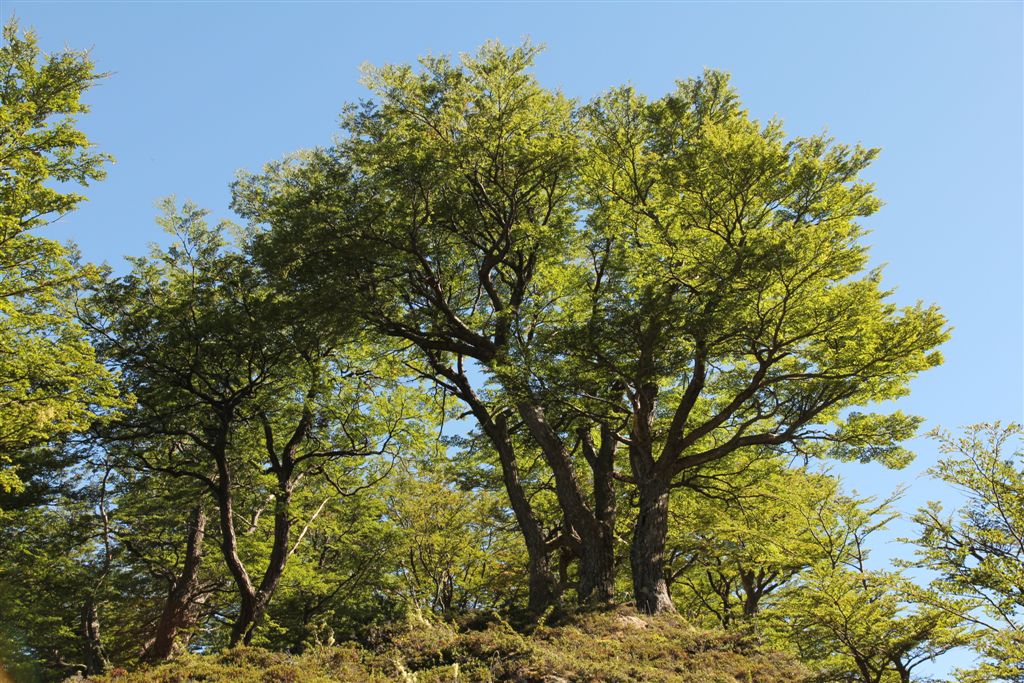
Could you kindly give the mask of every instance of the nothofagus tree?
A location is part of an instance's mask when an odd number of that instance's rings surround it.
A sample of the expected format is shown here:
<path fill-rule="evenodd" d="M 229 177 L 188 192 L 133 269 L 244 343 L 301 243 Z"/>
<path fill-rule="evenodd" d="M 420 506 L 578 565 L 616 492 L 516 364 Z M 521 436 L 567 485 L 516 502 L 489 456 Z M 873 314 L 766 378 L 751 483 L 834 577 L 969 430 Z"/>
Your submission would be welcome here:
<path fill-rule="evenodd" d="M 362 282 L 364 315 L 380 330 L 418 348 L 423 372 L 463 400 L 498 448 L 510 500 L 530 554 L 536 607 L 548 601 L 549 559 L 536 517 L 517 481 L 517 461 L 506 434 L 512 418 L 532 436 L 552 474 L 562 514 L 579 557 L 580 600 L 611 598 L 615 549 L 596 494 L 617 479 L 632 486 L 639 502 L 630 555 L 635 601 L 647 613 L 672 609 L 664 567 L 669 494 L 707 464 L 754 446 L 900 466 L 908 459 L 898 443 L 912 434 L 919 420 L 899 413 L 880 415 L 858 412 L 858 407 L 902 396 L 911 377 L 941 361 L 935 349 L 947 336 L 944 319 L 935 307 L 891 304 L 878 270 L 865 272 L 867 253 L 858 221 L 881 205 L 859 175 L 877 152 L 838 144 L 823 136 L 787 138 L 777 120 L 762 124 L 748 117 L 724 74 L 710 71 L 653 102 L 627 88 L 615 89 L 582 108 L 540 85 L 528 71 L 536 50 L 490 44 L 458 65 L 442 58 L 422 59 L 422 70 L 401 66 L 370 70 L 367 81 L 377 98 L 347 111 L 344 137 L 334 146 L 242 179 L 236 186 L 236 208 L 266 225 L 281 267 L 325 296 L 338 282 Z M 571 436 L 598 433 L 608 436 L 604 459 L 584 439 L 573 449 Z M 618 445 L 628 453 L 629 473 L 613 469 Z M 486 379 L 494 389 L 484 396 L 473 384 Z"/>
<path fill-rule="evenodd" d="M 319 324 L 315 316 L 297 317 L 228 239 L 225 226 L 207 227 L 203 212 L 187 204 L 180 214 L 169 201 L 162 224 L 179 239 L 167 249 L 154 251 L 150 259 L 135 258 L 129 275 L 109 281 L 90 299 L 92 331 L 97 345 L 119 370 L 123 389 L 137 401 L 105 435 L 112 447 L 126 453 L 126 466 L 197 481 L 208 489 L 217 506 L 221 552 L 237 589 L 239 604 L 230 638 L 232 644 L 249 643 L 280 581 L 292 550 L 293 498 L 298 486 L 317 478 L 329 483 L 369 457 L 388 455 L 403 433 L 405 403 L 398 393 L 384 399 L 378 394 L 388 381 L 376 373 L 373 358 L 350 332 Z M 254 579 L 239 543 L 239 501 L 252 496 L 261 490 L 274 524 L 268 557 L 249 562 L 263 564 L 262 576 Z"/>

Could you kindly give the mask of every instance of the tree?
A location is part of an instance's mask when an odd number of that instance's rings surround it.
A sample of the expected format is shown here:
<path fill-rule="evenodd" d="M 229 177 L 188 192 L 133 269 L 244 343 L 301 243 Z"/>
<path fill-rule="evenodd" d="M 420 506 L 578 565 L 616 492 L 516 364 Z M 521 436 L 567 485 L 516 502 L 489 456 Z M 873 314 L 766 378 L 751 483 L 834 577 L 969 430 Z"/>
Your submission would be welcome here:
<path fill-rule="evenodd" d="M 586 163 L 580 182 L 591 246 L 588 314 L 580 320 L 581 358 L 623 388 L 622 398 L 632 417 L 626 440 L 639 506 L 631 553 L 635 597 L 639 608 L 651 612 L 673 609 L 663 577 L 670 490 L 684 484 L 690 473 L 741 449 L 755 446 L 844 459 L 877 460 L 899 467 L 910 459 L 898 442 L 912 435 L 920 420 L 897 412 L 890 415 L 863 414 L 852 409 L 905 394 L 910 377 L 941 362 L 935 348 L 946 339 L 945 322 L 935 306 L 898 307 L 889 302 L 878 271 L 863 273 L 868 254 L 857 219 L 874 213 L 881 203 L 858 177 L 877 152 L 838 144 L 822 136 L 787 139 L 778 120 L 762 125 L 743 111 L 726 75 L 709 70 L 700 78 L 680 82 L 675 92 L 653 102 L 629 88 L 618 88 L 591 103 L 583 112 Z"/>
<path fill-rule="evenodd" d="M 864 683 L 909 682 L 915 668 L 966 642 L 960 618 L 946 610 L 915 600 L 910 582 L 897 572 L 872 569 L 868 565 L 868 538 L 896 517 L 890 506 L 896 496 L 881 502 L 842 495 L 837 491 L 818 508 L 812 537 L 818 548 L 818 560 L 792 585 L 784 590 L 777 608 L 771 612 L 768 630 L 782 633 L 784 640 L 800 654 L 801 659 L 818 669 L 820 679 L 827 681 L 857 681 Z"/>
<path fill-rule="evenodd" d="M 411 403 L 398 390 L 382 396 L 389 379 L 376 373 L 387 366 L 377 363 L 371 350 L 354 338 L 340 339 L 333 327 L 320 325 L 315 315 L 298 316 L 228 240 L 226 226 L 208 227 L 201 210 L 187 204 L 180 214 L 169 200 L 161 223 L 179 239 L 165 250 L 155 249 L 150 259 L 134 258 L 132 273 L 106 283 L 91 299 L 91 326 L 97 345 L 120 371 L 124 391 L 135 396 L 138 404 L 104 435 L 112 447 L 127 454 L 126 466 L 197 482 L 205 487 L 217 504 L 221 553 L 233 580 L 240 602 L 229 642 L 249 644 L 281 579 L 292 548 L 293 498 L 298 487 L 312 480 L 335 481 L 343 470 L 368 458 L 390 455 L 407 437 L 405 412 Z M 253 528 L 265 507 L 274 521 L 260 578 L 254 581 L 240 532 L 240 506 L 254 505 Z"/>
<path fill-rule="evenodd" d="M 816 666 L 821 672 L 822 681 L 855 681 L 862 683 L 910 682 L 913 669 L 964 643 L 957 617 L 943 610 L 908 600 L 908 587 L 901 577 L 891 572 L 855 570 L 818 565 L 808 572 L 798 590 L 789 595 L 785 609 L 790 621 L 790 640 L 796 643 L 802 659 Z"/>
<path fill-rule="evenodd" d="M 399 544 L 396 548 L 397 571 L 409 604 L 420 618 L 432 613 L 447 619 L 474 609 L 492 608 L 502 604 L 515 584 L 516 573 L 508 568 L 510 555 L 508 537 L 499 523 L 498 502 L 494 493 L 480 490 L 465 490 L 447 479 L 442 472 L 418 468 L 415 472 L 405 472 L 394 478 L 383 492 L 388 506 L 388 518 L 393 521 Z"/>
<path fill-rule="evenodd" d="M 81 431 L 117 402 L 110 375 L 98 361 L 80 326 L 75 323 L 73 305 L 80 287 L 97 277 L 97 268 L 80 265 L 75 250 L 34 234 L 35 230 L 75 209 L 84 196 L 65 190 L 68 184 L 84 184 L 104 178 L 103 165 L 110 157 L 93 152 L 86 136 L 75 127 L 75 116 L 89 110 L 80 97 L 102 77 L 86 53 L 69 51 L 43 56 L 34 32 L 20 33 L 14 19 L 3 26 L 3 44 L 0 48 L 0 233 L 0 367 L 0 491 L 20 491 L 24 485 L 17 473 L 19 468 L 32 469 L 36 448 L 61 435 Z"/>
<path fill-rule="evenodd" d="M 101 620 L 102 606 L 116 589 L 112 580 L 119 554 L 112 523 L 113 491 L 110 480 L 115 476 L 107 461 L 87 454 L 75 455 L 75 468 L 50 474 L 45 502 L 15 508 L 4 512 L 0 536 L 0 553 L 6 559 L 0 565 L 0 650 L 16 670 L 24 671 L 27 680 L 62 680 L 73 673 L 102 674 L 110 661 Z M 64 444 L 69 449 L 81 446 Z"/>
<path fill-rule="evenodd" d="M 422 73 L 403 65 L 368 71 L 366 80 L 380 100 L 346 112 L 346 136 L 337 147 L 268 168 L 264 175 L 244 177 L 235 187 L 235 208 L 243 215 L 273 228 L 267 238 L 268 261 L 307 286 L 316 300 L 337 300 L 336 289 L 358 281 L 365 319 L 379 331 L 418 350 L 417 371 L 463 402 L 495 448 L 508 497 L 529 555 L 530 609 L 538 613 L 555 600 L 555 582 L 543 526 L 522 487 L 519 459 L 511 436 L 521 420 L 546 439 L 543 453 L 554 471 L 560 504 L 574 531 L 580 535 L 581 561 L 592 579 L 580 592 L 606 594 L 612 563 L 600 556 L 602 527 L 588 507 L 559 439 L 553 438 L 540 408 L 529 394 L 521 366 L 510 361 L 529 340 L 528 317 L 551 308 L 544 303 L 559 296 L 557 276 L 568 241 L 575 237 L 568 182 L 574 174 L 577 142 L 572 130 L 572 106 L 566 98 L 541 88 L 526 72 L 538 50 L 527 45 L 510 51 L 491 43 L 457 65 L 444 58 L 422 59 Z M 484 390 L 487 379 L 497 383 L 498 392 Z"/>
<path fill-rule="evenodd" d="M 977 669 L 957 672 L 961 681 L 1024 681 L 1024 454 L 1019 445 L 1023 429 L 1017 422 L 1004 426 L 997 422 L 969 426 L 961 437 L 939 429 L 929 433 L 945 456 L 931 471 L 932 475 L 962 492 L 967 498 L 953 514 L 945 514 L 941 502 L 933 501 L 919 510 L 913 518 L 920 528 L 917 565 L 939 574 L 927 590 L 915 593 L 918 599 L 958 616 L 974 626 L 972 644 L 985 659 Z"/>
<path fill-rule="evenodd" d="M 920 420 L 903 414 L 875 415 L 856 408 L 905 395 L 910 378 L 942 361 L 935 348 L 948 336 L 936 307 L 892 305 L 878 271 L 863 273 L 868 257 L 858 220 L 881 205 L 859 176 L 877 152 L 833 143 L 823 136 L 787 139 L 778 121 L 761 126 L 742 109 L 724 74 L 711 71 L 653 102 L 626 88 L 615 89 L 582 109 L 538 84 L 528 71 L 537 50 L 489 44 L 457 66 L 444 58 L 422 60 L 422 72 L 405 65 L 370 71 L 367 80 L 377 99 L 349 109 L 339 144 L 239 180 L 235 208 L 266 227 L 276 262 L 322 301 L 339 286 L 362 282 L 364 317 L 380 330 L 420 351 L 419 371 L 465 402 L 500 455 L 507 492 L 529 552 L 536 607 L 552 597 L 549 551 L 536 515 L 522 491 L 509 430 L 525 429 L 551 473 L 569 543 L 579 553 L 579 598 L 603 603 L 614 594 L 614 510 L 601 508 L 617 497 L 603 494 L 623 481 L 636 490 L 639 506 L 630 550 L 635 601 L 643 611 L 672 610 L 663 572 L 670 492 L 697 470 L 742 448 L 758 447 L 902 466 L 910 456 L 898 443 L 913 434 Z M 630 475 L 614 469 L 618 451 L 628 452 Z M 603 450 L 583 448 L 597 434 L 605 434 Z"/>
<path fill-rule="evenodd" d="M 701 481 L 691 481 L 690 488 L 677 489 L 671 501 L 669 538 L 666 563 L 667 581 L 671 596 L 690 618 L 713 616 L 713 624 L 725 628 L 749 623 L 776 595 L 821 558 L 824 551 L 817 540 L 824 531 L 822 514 L 839 499 L 839 482 L 827 474 L 789 467 L 777 455 L 751 453 L 724 460 L 705 469 Z"/>

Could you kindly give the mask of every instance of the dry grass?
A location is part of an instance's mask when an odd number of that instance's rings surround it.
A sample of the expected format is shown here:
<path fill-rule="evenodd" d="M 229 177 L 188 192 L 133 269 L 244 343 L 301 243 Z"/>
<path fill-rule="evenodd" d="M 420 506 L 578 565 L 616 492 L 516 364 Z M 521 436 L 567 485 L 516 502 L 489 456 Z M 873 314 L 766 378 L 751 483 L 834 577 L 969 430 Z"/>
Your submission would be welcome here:
<path fill-rule="evenodd" d="M 521 634 L 499 620 L 481 620 L 463 625 L 412 623 L 377 633 L 371 646 L 344 644 L 293 655 L 254 648 L 240 648 L 213 655 L 190 655 L 170 663 L 131 672 L 116 670 L 104 677 L 87 679 L 96 683 L 308 683 L 335 682 L 368 683 L 394 681 L 409 683 L 461 683 L 503 681 L 522 683 L 657 683 L 790 683 L 807 679 L 807 671 L 797 662 L 784 654 L 762 651 L 739 635 L 694 629 L 678 616 L 642 617 L 624 610 L 573 617 L 560 624 L 536 628 L 530 635 Z"/>

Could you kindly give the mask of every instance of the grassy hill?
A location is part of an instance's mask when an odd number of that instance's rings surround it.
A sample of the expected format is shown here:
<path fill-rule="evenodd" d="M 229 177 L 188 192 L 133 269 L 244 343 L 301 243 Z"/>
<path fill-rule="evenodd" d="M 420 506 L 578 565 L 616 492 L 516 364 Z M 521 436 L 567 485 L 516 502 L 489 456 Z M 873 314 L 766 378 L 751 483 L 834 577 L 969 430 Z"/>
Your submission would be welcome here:
<path fill-rule="evenodd" d="M 190 681 L 248 683 L 294 683 L 398 681 L 412 683 L 513 681 L 523 683 L 614 682 L 743 683 L 787 683 L 806 680 L 808 672 L 790 656 L 761 650 L 740 635 L 695 629 L 680 618 L 670 615 L 648 617 L 622 610 L 576 617 L 558 625 L 537 628 L 531 635 L 522 635 L 503 622 L 475 623 L 458 629 L 450 625 L 415 621 L 380 636 L 378 645 L 343 644 L 313 648 L 299 656 L 255 648 L 240 648 L 209 655 L 188 655 L 167 664 L 131 672 L 116 668 L 104 677 L 86 679 L 95 683 L 185 683 Z"/>

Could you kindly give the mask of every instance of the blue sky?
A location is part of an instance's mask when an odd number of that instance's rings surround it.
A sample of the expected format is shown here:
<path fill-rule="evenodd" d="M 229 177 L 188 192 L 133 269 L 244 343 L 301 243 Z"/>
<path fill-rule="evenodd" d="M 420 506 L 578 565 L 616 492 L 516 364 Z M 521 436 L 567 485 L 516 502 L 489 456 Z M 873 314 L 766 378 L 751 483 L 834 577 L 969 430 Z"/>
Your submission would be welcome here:
<path fill-rule="evenodd" d="M 792 135 L 827 130 L 839 140 L 883 148 L 868 174 L 887 205 L 866 223 L 875 264 L 886 264 L 885 280 L 899 303 L 938 302 L 955 329 L 944 350 L 946 364 L 916 380 L 901 409 L 927 417 L 927 426 L 956 426 L 986 420 L 1021 420 L 1024 415 L 1024 148 L 1022 3 L 438 3 L 209 3 L 35 2 L 0 0 L 0 12 L 38 30 L 44 49 L 89 48 L 100 69 L 113 73 L 86 98 L 94 109 L 81 123 L 99 148 L 118 158 L 105 181 L 89 189 L 90 202 L 48 229 L 49 236 L 77 241 L 87 259 L 122 267 L 121 255 L 143 253 L 146 243 L 164 238 L 153 221 L 155 200 L 170 193 L 206 206 L 217 216 L 230 217 L 228 185 L 238 169 L 253 169 L 296 149 L 327 143 L 335 132 L 341 106 L 367 94 L 358 82 L 361 63 L 408 62 L 423 54 L 470 52 L 489 38 L 515 43 L 526 37 L 548 46 L 535 67 L 541 82 L 584 100 L 624 81 L 655 97 L 708 66 L 730 71 L 745 104 L 757 118 L 781 117 Z M 951 495 L 918 475 L 937 457 L 932 443 L 917 439 L 918 462 L 896 474 L 870 465 L 839 468 L 850 485 L 866 493 L 886 494 L 902 482 L 911 485 L 903 505 L 909 511 L 925 500 Z M 880 557 L 901 552 L 896 546 L 879 548 Z"/>

